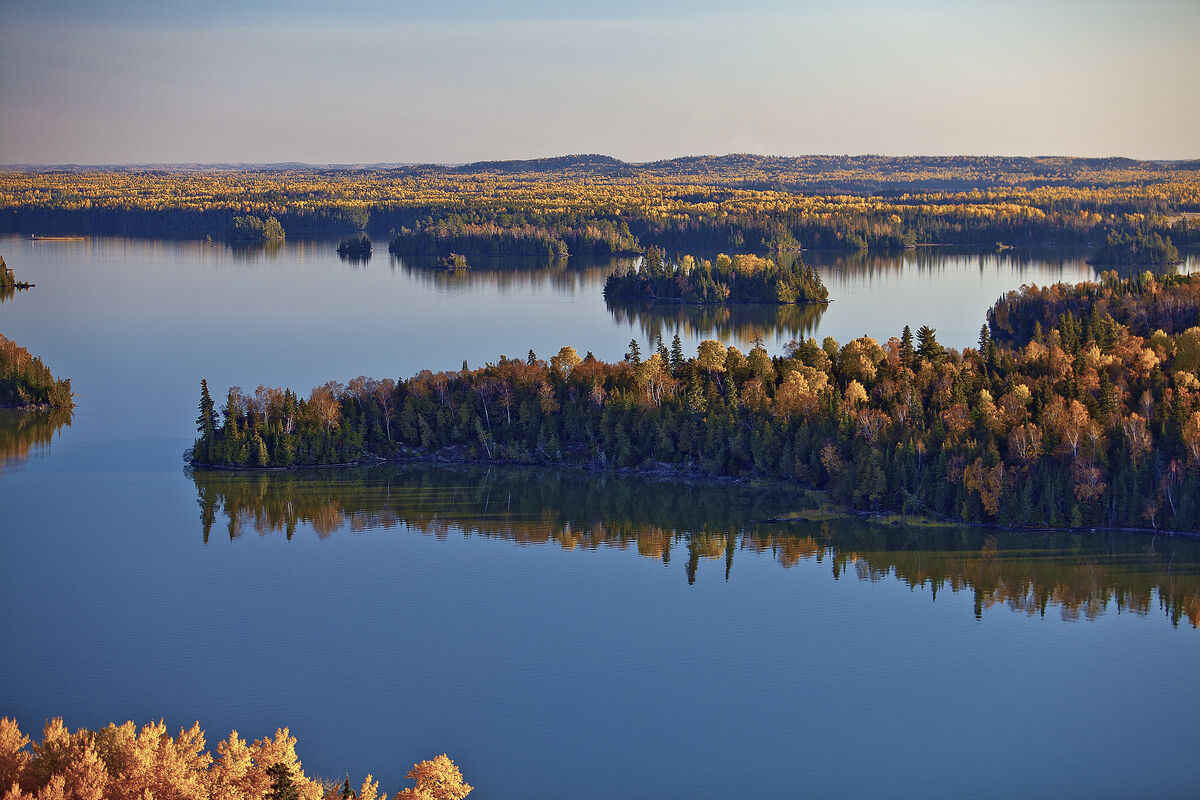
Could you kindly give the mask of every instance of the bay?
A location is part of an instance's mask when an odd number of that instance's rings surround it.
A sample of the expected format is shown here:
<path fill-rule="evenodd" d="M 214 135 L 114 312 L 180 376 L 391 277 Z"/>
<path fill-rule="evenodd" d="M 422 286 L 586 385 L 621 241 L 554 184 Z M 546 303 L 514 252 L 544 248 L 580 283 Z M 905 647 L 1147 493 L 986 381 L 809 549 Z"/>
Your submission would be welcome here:
<path fill-rule="evenodd" d="M 804 255 L 820 269 L 834 301 L 819 314 L 628 312 L 607 307 L 600 291 L 612 263 L 480 264 L 468 273 L 435 272 L 387 256 L 382 241 L 366 264 L 339 261 L 330 242 L 289 242 L 270 250 L 232 250 L 218 243 L 115 239 L 48 242 L 0 237 L 0 253 L 21 278 L 38 286 L 0 305 L 0 331 L 41 357 L 82 396 L 71 422 L 0 419 L 0 709 L 30 730 L 58 714 L 71 726 L 164 718 L 172 728 L 199 720 L 212 744 L 233 729 L 254 738 L 290 725 L 309 773 L 374 772 L 394 792 L 413 761 L 449 752 L 482 798 L 603 797 L 1023 795 L 1191 797 L 1200 777 L 1194 762 L 1200 561 L 1194 542 L 1164 537 L 1019 533 L 844 521 L 763 523 L 794 507 L 795 498 L 773 487 L 711 485 L 588 473 L 420 466 L 260 475 L 185 473 L 181 456 L 192 438 L 201 376 L 220 394 L 228 385 L 309 387 L 356 376 L 399 377 L 534 352 L 547 358 L 564 345 L 619 360 L 631 339 L 679 333 L 687 349 L 714 335 L 746 349 L 760 335 L 774 354 L 796 335 L 886 338 L 928 322 L 945 345 L 972 346 L 991 302 L 1019 284 L 1090 279 L 1082 254 L 955 252 L 940 248 L 887 256 Z"/>

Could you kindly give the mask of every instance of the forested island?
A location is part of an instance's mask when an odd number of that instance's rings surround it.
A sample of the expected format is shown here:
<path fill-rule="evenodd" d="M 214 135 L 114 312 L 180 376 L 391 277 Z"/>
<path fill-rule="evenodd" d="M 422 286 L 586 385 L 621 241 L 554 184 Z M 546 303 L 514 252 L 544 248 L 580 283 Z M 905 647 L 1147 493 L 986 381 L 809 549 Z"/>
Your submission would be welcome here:
<path fill-rule="evenodd" d="M 520 161 L 351 168 L 302 167 L 243 169 L 73 168 L 0 171 L 0 232 L 105 234 L 217 239 L 241 217 L 263 221 L 264 231 L 246 229 L 247 235 L 343 236 L 360 231 L 391 239 L 391 251 L 399 255 L 561 255 L 641 253 L 651 245 L 673 252 L 764 252 L 795 249 L 893 250 L 919 244 L 1104 246 L 1111 231 L 1168 237 L 1177 249 L 1200 242 L 1200 161 L 1166 162 L 1077 158 L 817 156 L 784 158 L 742 154 L 714 157 L 694 157 L 636 164 L 590 155 Z M 273 218 L 281 227 L 264 230 Z"/>
<path fill-rule="evenodd" d="M 379 459 L 436 458 L 575 465 L 723 477 L 766 477 L 817 487 L 849 509 L 912 511 L 953 519 L 1015 526 L 1160 528 L 1196 532 L 1200 525 L 1200 276 L 1122 278 L 1107 272 L 1098 283 L 1023 289 L 1000 298 L 980 332 L 979 346 L 960 351 L 943 347 L 930 327 L 904 331 L 882 344 L 866 336 L 841 345 L 832 339 L 795 341 L 777 358 L 756 346 L 748 354 L 710 339 L 688 358 L 677 341 L 643 357 L 635 340 L 623 361 L 607 364 L 566 346 L 546 362 L 534 354 L 452 372 L 424 371 L 406 380 L 356 378 L 348 384 L 328 382 L 303 399 L 286 389 L 228 390 L 220 414 L 203 381 L 193 464 L 263 468 L 348 463 Z"/>
<path fill-rule="evenodd" d="M 415 764 L 407 776 L 416 785 L 398 790 L 394 795 L 379 791 L 379 783 L 368 773 L 356 793 L 351 787 L 348 773 L 343 780 L 306 775 L 296 751 L 297 740 L 287 728 L 278 729 L 273 736 L 247 741 L 234 731 L 215 747 L 216 756 L 206 748 L 205 736 L 198 723 L 172 736 L 163 721 L 148 723 L 139 728 L 131 721 L 94 730 L 81 728 L 71 732 L 58 717 L 44 723 L 41 741 L 32 745 L 15 720 L 5 717 L 0 718 L 0 785 L 5 786 L 4 800 L 132 800 L 136 798 L 185 798 L 195 800 L 389 800 L 462 800 L 475 788 L 466 783 L 458 767 L 445 754 Z"/>
<path fill-rule="evenodd" d="M 17 290 L 24 290 L 32 287 L 34 285 L 27 282 L 18 281 L 12 269 L 7 266 L 2 256 L 0 256 L 0 302 L 10 299 L 14 295 Z"/>
<path fill-rule="evenodd" d="M 429 218 L 419 223 L 412 229 L 403 226 L 389 243 L 389 251 L 396 255 L 444 255 L 452 252 L 468 256 L 537 256 L 552 260 L 565 257 L 570 254 L 615 255 L 640 253 L 642 248 L 625 224 L 618 224 L 611 220 L 589 218 L 582 216 L 557 220 L 555 224 L 534 223 L 518 218 L 502 219 L 499 225 L 493 221 L 476 221 L 476 217 L 486 219 L 483 215 L 467 216 L 452 214 L 437 219 Z"/>
<path fill-rule="evenodd" d="M 340 257 L 364 261 L 370 258 L 373 252 L 373 245 L 369 236 L 363 232 L 354 236 L 346 238 L 340 241 L 337 247 L 337 252 Z"/>
<path fill-rule="evenodd" d="M 818 273 L 798 258 L 786 266 L 774 260 L 749 254 L 730 256 L 721 253 L 714 261 L 696 259 L 689 255 L 670 260 L 657 248 L 651 246 L 637 266 L 608 276 L 603 289 L 606 300 L 636 303 L 679 302 L 689 304 L 751 303 L 791 304 L 827 302 L 828 292 Z"/>
<path fill-rule="evenodd" d="M 0 408 L 40 409 L 61 408 L 72 408 L 74 404 L 70 379 L 57 379 L 38 357 L 32 355 L 24 348 L 0 334 Z"/>
<path fill-rule="evenodd" d="M 1169 266 L 1181 263 L 1178 250 L 1169 235 L 1137 229 L 1133 231 L 1110 230 L 1103 243 L 1088 260 L 1090 264 L 1101 266 Z"/>
<path fill-rule="evenodd" d="M 280 240 L 285 238 L 284 229 L 277 218 L 270 216 L 265 219 L 250 215 L 234 217 L 225 231 L 225 238 L 229 241 L 239 243 L 259 243 L 272 240 Z"/>

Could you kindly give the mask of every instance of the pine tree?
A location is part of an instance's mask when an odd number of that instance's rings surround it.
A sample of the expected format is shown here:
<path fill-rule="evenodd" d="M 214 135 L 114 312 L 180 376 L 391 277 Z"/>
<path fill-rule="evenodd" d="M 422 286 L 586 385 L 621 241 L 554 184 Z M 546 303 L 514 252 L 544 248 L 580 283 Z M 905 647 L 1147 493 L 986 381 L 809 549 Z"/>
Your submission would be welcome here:
<path fill-rule="evenodd" d="M 210 395 L 206 379 L 202 379 L 201 385 L 202 391 L 199 407 L 199 413 L 196 423 L 200 437 L 193 452 L 195 458 L 206 463 L 213 463 L 213 442 L 215 434 L 215 405 Z"/>
<path fill-rule="evenodd" d="M 945 350 L 936 339 L 936 330 L 927 325 L 922 325 L 918 330 L 916 335 L 917 347 L 917 353 L 920 357 L 933 363 L 937 363 L 945 354 Z"/>
<path fill-rule="evenodd" d="M 291 769 L 285 762 L 278 762 L 266 770 L 272 781 L 271 789 L 267 796 L 267 800 L 300 800 L 299 791 L 295 784 Z"/>
<path fill-rule="evenodd" d="M 670 353 L 670 363 L 673 370 L 679 369 L 684 362 L 684 355 L 680 337 L 677 332 L 673 338 Z"/>
<path fill-rule="evenodd" d="M 906 367 L 911 367 L 914 359 L 913 335 L 909 325 L 905 325 L 902 334 L 901 340 L 900 355 L 901 363 Z"/>
<path fill-rule="evenodd" d="M 636 366 L 641 363 L 641 356 L 640 347 L 636 339 L 636 338 L 630 340 L 629 347 L 629 351 L 625 355 L 625 360 Z"/>

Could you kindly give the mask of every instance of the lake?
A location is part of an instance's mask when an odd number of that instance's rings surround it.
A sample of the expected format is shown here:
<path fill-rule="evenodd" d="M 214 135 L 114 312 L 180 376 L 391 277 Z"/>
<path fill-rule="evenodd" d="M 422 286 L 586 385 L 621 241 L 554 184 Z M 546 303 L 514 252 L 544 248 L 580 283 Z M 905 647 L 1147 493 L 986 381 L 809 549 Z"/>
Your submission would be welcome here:
<path fill-rule="evenodd" d="M 79 405 L 70 420 L 0 413 L 0 710 L 32 731 L 57 714 L 71 726 L 163 718 L 173 729 L 199 720 L 212 746 L 234 729 L 252 739 L 289 725 L 307 772 L 359 780 L 369 770 L 393 793 L 414 761 L 448 752 L 481 798 L 973 796 L 1194 797 L 1200 774 L 1195 757 L 1200 700 L 1200 544 L 1189 539 L 1108 533 L 1054 534 L 832 520 L 766 523 L 797 506 L 785 487 L 692 483 L 564 470 L 416 465 L 256 474 L 185 471 L 181 455 L 193 437 L 201 377 L 220 395 L 229 385 L 309 387 L 361 375 L 396 378 L 535 352 L 546 359 L 564 345 L 619 360 L 631 340 L 679 334 L 688 350 L 711 336 L 748 348 L 757 336 L 776 354 L 795 336 L 886 339 L 927 322 L 946 346 L 973 346 L 986 310 L 1001 293 L 1027 283 L 1089 280 L 1095 273 L 1077 252 L 968 253 L 933 247 L 891 256 L 805 253 L 826 280 L 833 301 L 826 309 L 610 309 L 600 292 L 612 262 L 481 263 L 468 273 L 435 272 L 389 257 L 382 241 L 366 264 L 339 260 L 329 242 L 287 242 L 269 249 L 233 250 L 219 243 L 110 239 L 50 242 L 0 236 L 0 256 L 34 288 L 0 304 L 0 330 L 73 382 Z"/>

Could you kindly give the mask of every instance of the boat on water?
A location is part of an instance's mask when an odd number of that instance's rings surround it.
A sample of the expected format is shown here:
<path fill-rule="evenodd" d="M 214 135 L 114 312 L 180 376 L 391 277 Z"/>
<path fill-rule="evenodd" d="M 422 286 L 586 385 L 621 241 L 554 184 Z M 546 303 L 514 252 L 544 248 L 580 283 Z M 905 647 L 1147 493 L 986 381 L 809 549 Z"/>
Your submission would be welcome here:
<path fill-rule="evenodd" d="M 86 238 L 82 236 L 52 236 L 32 234 L 30 239 L 41 241 L 82 241 Z"/>

